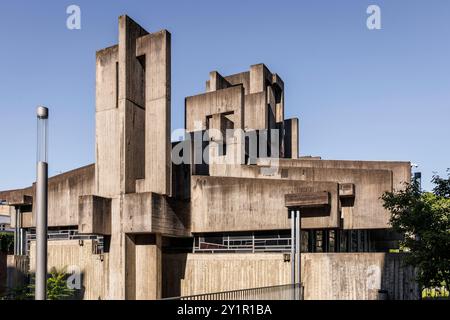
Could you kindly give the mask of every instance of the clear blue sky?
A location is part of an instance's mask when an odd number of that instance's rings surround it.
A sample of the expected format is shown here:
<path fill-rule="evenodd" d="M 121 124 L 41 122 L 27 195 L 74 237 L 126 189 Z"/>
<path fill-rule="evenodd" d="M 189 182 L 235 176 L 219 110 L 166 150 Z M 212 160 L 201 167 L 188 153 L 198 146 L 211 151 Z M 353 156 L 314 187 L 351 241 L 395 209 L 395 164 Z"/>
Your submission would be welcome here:
<path fill-rule="evenodd" d="M 172 128 L 181 128 L 183 124 L 184 97 L 202 92 L 210 71 L 217 70 L 225 75 L 247 70 L 250 65 L 263 62 L 273 71 L 281 75 L 286 85 L 286 117 L 299 117 L 301 125 L 300 151 L 302 155 L 319 155 L 327 159 L 386 160 L 409 160 L 419 164 L 425 181 L 430 180 L 433 170 L 443 174 L 450 163 L 450 0 L 416 1 L 410 0 L 272 1 L 118 1 L 0 1 L 0 37 L 2 45 L 0 52 L 0 103 L 1 117 L 0 190 L 29 186 L 35 177 L 35 107 L 41 103 L 51 109 L 50 134 L 50 175 L 94 162 L 95 68 L 95 51 L 117 43 L 117 17 L 125 12 L 151 32 L 166 28 L 172 33 Z M 366 9 L 370 3 L 380 5 L 382 12 L 382 30 L 370 31 L 366 28 Z M 66 7 L 71 4 L 80 5 L 82 13 L 82 30 L 66 29 Z"/>

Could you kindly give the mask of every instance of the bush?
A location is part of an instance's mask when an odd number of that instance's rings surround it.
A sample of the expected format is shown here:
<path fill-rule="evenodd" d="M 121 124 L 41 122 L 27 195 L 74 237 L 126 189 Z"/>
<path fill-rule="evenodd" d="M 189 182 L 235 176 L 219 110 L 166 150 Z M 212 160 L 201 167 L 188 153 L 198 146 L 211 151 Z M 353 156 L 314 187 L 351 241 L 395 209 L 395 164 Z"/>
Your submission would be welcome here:
<path fill-rule="evenodd" d="M 67 285 L 67 278 L 71 275 L 67 273 L 65 268 L 61 269 L 52 268 L 50 271 L 50 275 L 47 279 L 47 300 L 67 300 L 75 298 L 76 290 L 70 289 Z M 0 300 L 33 300 L 35 296 L 35 286 L 34 281 L 35 277 L 33 274 L 32 279 L 32 283 L 26 286 L 14 288 L 9 290 L 6 295 L 0 298 Z"/>

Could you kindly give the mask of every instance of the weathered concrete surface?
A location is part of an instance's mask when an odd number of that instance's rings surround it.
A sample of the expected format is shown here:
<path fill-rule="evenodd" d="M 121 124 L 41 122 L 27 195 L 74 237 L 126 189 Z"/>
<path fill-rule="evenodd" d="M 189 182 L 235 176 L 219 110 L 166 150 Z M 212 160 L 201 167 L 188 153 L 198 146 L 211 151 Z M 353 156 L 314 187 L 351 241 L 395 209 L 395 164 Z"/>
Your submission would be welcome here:
<path fill-rule="evenodd" d="M 414 274 L 413 269 L 402 265 L 403 258 L 402 254 L 368 253 L 334 253 L 301 254 L 302 268 L 302 280 L 304 287 L 304 300 L 376 300 L 382 298 L 378 290 L 387 290 L 387 299 L 418 299 L 420 296 L 418 288 L 414 281 Z M 290 284 L 290 262 L 285 262 L 283 254 L 271 253 L 259 254 L 169 254 L 164 256 L 164 272 L 163 279 L 165 296 L 190 295 L 286 284 Z"/>
<path fill-rule="evenodd" d="M 145 66 L 136 58 L 136 43 L 138 38 L 149 33 L 127 16 L 120 16 L 119 21 L 119 83 L 118 81 L 119 95 L 118 108 L 119 112 L 120 144 L 120 193 L 132 193 L 136 191 L 136 180 L 141 179 L 145 177 L 145 171 L 144 167 L 145 163 L 145 89 L 144 85 L 145 73 Z"/>
<path fill-rule="evenodd" d="M 302 280 L 305 285 L 305 299 L 310 300 L 375 300 L 380 298 L 378 290 L 385 290 L 389 293 L 387 299 L 398 300 L 420 299 L 420 292 L 417 285 L 414 281 L 415 276 L 413 268 L 402 265 L 404 256 L 397 254 L 371 253 L 331 253 L 319 254 L 302 254 Z"/>
<path fill-rule="evenodd" d="M 78 201 L 80 196 L 87 194 L 92 194 L 94 190 L 94 166 L 87 166 L 49 179 L 48 188 L 48 226 L 71 226 L 78 225 Z M 35 217 L 35 210 L 33 206 L 33 217 Z M 35 219 L 33 219 L 33 225 L 35 225 Z M 36 189 L 34 185 L 32 189 Z"/>
<path fill-rule="evenodd" d="M 10 207 L 7 205 L 0 205 L 0 215 L 6 216 L 10 216 Z"/>
<path fill-rule="evenodd" d="M 176 296 L 182 296 L 206 293 L 276 285 L 289 284 L 290 278 L 290 262 L 284 262 L 283 254 L 173 254 L 163 254 L 163 293 L 165 297 Z"/>
<path fill-rule="evenodd" d="M 29 188 L 12 190 L 0 191 L 0 200 L 5 201 L 9 206 L 22 205 L 31 205 L 33 202 L 33 188 L 31 187 L 27 187 Z"/>
<path fill-rule="evenodd" d="M 160 295 L 160 286 L 147 286 L 141 289 L 139 277 L 144 274 L 148 277 L 153 277 L 156 284 L 161 271 L 156 265 L 153 273 L 142 273 L 140 268 L 152 259 L 152 245 L 136 245 L 134 233 L 153 233 L 157 238 L 162 234 L 181 236 L 188 236 L 189 218 L 186 211 L 179 215 L 178 207 L 183 205 L 167 197 L 172 195 L 170 124 L 171 40 L 169 31 L 164 30 L 150 34 L 127 16 L 120 16 L 119 21 L 119 46 L 97 52 L 96 153 L 96 193 L 89 193 L 111 199 L 111 234 L 109 255 L 108 286 L 107 298 L 114 299 L 156 298 Z M 116 67 L 116 78 L 110 78 Z M 110 95 L 116 93 L 116 100 L 111 99 Z M 106 83 L 102 83 L 105 76 L 109 78 Z"/>
<path fill-rule="evenodd" d="M 170 199 L 164 196 L 153 193 L 137 193 L 135 194 L 129 194 L 121 196 L 123 216 L 123 232 L 128 233 L 155 233 L 172 236 L 189 236 L 189 207 L 182 202 L 174 199 Z"/>
<path fill-rule="evenodd" d="M 79 213 L 78 232 L 81 234 L 92 234 L 111 235 L 111 199 L 94 196 L 79 196 Z"/>
<path fill-rule="evenodd" d="M 206 93 L 186 98 L 186 127 L 187 131 L 212 129 L 208 125 L 208 117 L 217 114 L 231 112 L 239 107 L 239 102 L 234 100 L 243 94 L 242 110 L 243 126 L 239 123 L 233 128 L 241 128 L 246 131 L 279 129 L 280 137 L 279 145 L 281 157 L 298 152 L 298 147 L 293 145 L 298 139 L 295 130 L 284 130 L 285 125 L 284 116 L 284 83 L 278 74 L 273 73 L 263 64 L 257 64 L 251 66 L 249 71 L 223 77 L 216 71 L 210 72 L 210 78 L 206 83 Z M 211 175 L 219 175 L 211 165 Z M 195 122 L 200 122 L 199 128 L 192 127 Z M 242 93 L 232 89 L 243 87 Z M 289 145 L 285 145 L 285 139 L 289 140 Z M 210 158 L 214 158 L 214 153 L 210 153 Z"/>
<path fill-rule="evenodd" d="M 250 178 L 255 180 L 260 179 L 266 179 L 317 182 L 335 182 L 341 185 L 346 184 L 353 184 L 355 189 L 355 195 L 353 198 L 342 200 L 340 204 L 342 209 L 343 227 L 346 229 L 378 229 L 389 228 L 390 213 L 383 208 L 381 196 L 386 192 L 393 190 L 393 171 L 386 169 L 375 169 L 359 168 L 333 168 L 319 165 L 321 160 L 310 160 L 311 163 L 317 162 L 317 166 L 296 167 L 284 166 L 285 160 L 280 160 L 280 165 L 272 169 L 270 175 L 263 171 L 264 166 L 235 166 L 225 165 L 221 166 L 221 176 Z M 316 220 L 317 224 L 312 224 L 304 225 L 303 228 L 325 228 L 328 226 L 318 223 L 321 222 Z"/>
<path fill-rule="evenodd" d="M 222 163 L 226 162 L 237 163 L 243 163 L 245 158 L 244 155 L 244 138 L 243 134 L 244 124 L 244 90 L 242 85 L 236 86 L 191 97 L 186 97 L 186 132 L 198 132 L 202 130 L 211 130 L 211 132 L 224 132 L 226 129 L 219 125 L 225 122 L 220 121 L 220 117 L 227 116 L 229 121 L 226 122 L 232 122 L 232 129 L 242 129 L 235 131 L 236 135 L 227 140 L 227 154 L 220 154 L 218 151 L 220 141 L 214 140 L 213 136 L 210 137 L 209 149 L 210 173 L 214 174 L 214 163 Z"/>
<path fill-rule="evenodd" d="M 119 100 L 119 93 L 118 80 L 119 76 L 118 51 L 118 45 L 112 47 L 97 51 L 96 72 L 96 149 L 95 155 L 97 160 L 95 166 L 95 194 L 106 196 L 110 196 L 120 192 L 120 174 L 111 175 L 111 172 L 120 172 L 120 150 L 118 141 L 120 140 L 118 102 Z"/>
<path fill-rule="evenodd" d="M 236 86 L 230 88 L 198 95 L 186 98 L 186 130 L 189 132 L 208 129 L 207 121 L 207 117 L 215 114 L 226 113 L 232 113 L 234 116 L 235 129 L 244 129 L 244 90 L 242 86 Z M 200 125 L 198 127 L 196 122 Z"/>
<path fill-rule="evenodd" d="M 78 205 L 79 197 L 86 194 L 92 194 L 94 190 L 94 165 L 89 165 L 49 178 L 48 187 L 49 200 L 48 201 L 48 226 L 53 227 L 74 226 L 78 225 Z M 11 210 L 14 210 L 14 206 L 18 206 L 27 208 L 32 204 L 35 193 L 35 184 L 28 188 L 17 190 L 7 191 L 0 193 L 0 199 L 7 201 L 10 206 Z M 33 208 L 33 212 L 23 212 L 23 228 L 35 227 L 35 213 Z M 15 225 L 14 213 L 12 216 L 12 227 L 16 226 Z"/>
<path fill-rule="evenodd" d="M 277 230 L 290 228 L 290 222 L 288 218 L 288 212 L 284 202 L 284 195 L 291 193 L 326 191 L 330 193 L 331 207 L 318 211 L 314 211 L 315 215 L 309 215 L 305 211 L 302 216 L 302 228 L 311 228 L 319 225 L 325 228 L 338 228 L 340 221 L 338 198 L 338 184 L 333 182 L 317 182 L 286 180 L 255 179 L 220 177 L 193 176 L 191 180 L 192 189 L 191 200 L 191 233 L 208 232 L 242 231 L 261 230 Z"/>
<path fill-rule="evenodd" d="M 59 269 L 70 268 L 74 267 L 81 272 L 81 298 L 88 300 L 102 300 L 107 298 L 108 286 L 108 254 L 102 255 L 96 255 L 92 254 L 92 248 L 93 244 L 92 240 L 84 240 L 81 246 L 78 240 L 65 240 L 63 241 L 48 241 L 48 271 L 53 267 Z M 30 247 L 30 272 L 34 273 L 36 254 L 36 244 L 34 240 Z"/>
<path fill-rule="evenodd" d="M 285 157 L 288 158 L 294 159 L 298 158 L 299 154 L 299 120 L 297 118 L 284 120 L 284 126 L 286 134 L 285 137 Z"/>
<path fill-rule="evenodd" d="M 249 71 L 223 77 L 216 70 L 210 73 L 206 86 L 206 93 L 186 98 L 186 129 L 190 133 L 208 129 L 216 129 L 201 146 L 209 145 L 210 166 L 171 165 L 170 153 L 171 37 L 167 30 L 149 33 L 126 15 L 119 18 L 119 44 L 99 51 L 96 56 L 96 163 L 52 178 L 49 182 L 49 226 L 62 228 L 78 226 L 80 232 L 111 235 L 107 261 L 102 272 L 102 290 L 98 292 L 93 289 L 91 297 L 143 299 L 160 297 L 161 293 L 161 237 L 190 237 L 191 233 L 275 230 L 289 229 L 290 225 L 284 201 L 286 194 L 306 194 L 320 192 L 329 194 L 329 204 L 320 209 L 302 210 L 302 228 L 388 229 L 389 214 L 382 208 L 380 197 L 384 192 L 402 188 L 410 177 L 410 165 L 406 162 L 333 161 L 298 157 L 298 120 L 284 118 L 284 81 L 262 64 L 252 65 Z M 261 131 L 281 130 L 280 157 L 295 159 L 247 159 L 252 166 L 244 165 L 246 144 L 244 135 L 220 137 L 217 132 L 225 133 L 226 129 L 244 129 L 247 136 L 258 132 L 260 141 L 266 142 Z M 0 200 L 7 200 L 8 205 L 21 207 L 23 228 L 34 227 L 34 221 L 31 209 L 35 187 L 0 193 Z M 278 262 L 266 267 L 266 258 L 242 268 L 269 274 L 279 267 Z M 57 261 L 85 261 L 84 255 L 68 244 L 70 256 Z M 354 291 L 357 297 L 366 295 L 362 284 Z M 352 185 L 350 193 L 342 189 L 344 185 Z M 225 144 L 227 149 L 220 152 L 220 144 Z M 363 264 L 373 258 L 363 258 Z M 229 265 L 235 267 L 240 265 L 234 262 Z M 221 256 L 211 255 L 207 260 Z M 231 160 L 237 165 L 227 165 Z M 59 250 L 65 250 L 62 242 Z M 273 170 L 267 170 L 269 164 Z"/>
<path fill-rule="evenodd" d="M 27 285 L 26 281 L 30 266 L 30 260 L 28 256 L 22 256 L 8 255 L 7 258 L 6 287 L 12 289 L 19 287 L 23 287 L 23 286 Z"/>
<path fill-rule="evenodd" d="M 172 195 L 171 184 L 171 99 L 171 35 L 166 29 L 158 32 L 147 35 L 137 39 L 136 55 L 141 59 L 145 59 L 145 67 L 148 66 L 145 71 L 145 177 L 143 181 L 138 181 L 137 192 L 153 192 L 165 195 Z"/>
<path fill-rule="evenodd" d="M 292 167 L 309 168 L 349 169 L 387 170 L 392 171 L 392 187 L 396 190 L 400 190 L 404 188 L 404 184 L 410 182 L 411 172 L 411 162 L 389 161 L 367 161 L 345 160 L 319 160 L 303 158 L 301 159 L 279 159 L 277 164 L 284 168 Z M 264 166 L 266 165 L 270 165 L 273 160 L 267 159 L 259 159 L 259 164 Z"/>
<path fill-rule="evenodd" d="M 162 272 L 161 236 L 157 235 L 141 234 L 129 234 L 126 240 L 126 263 L 127 267 L 126 282 L 126 298 L 136 300 L 160 299 L 162 291 Z"/>

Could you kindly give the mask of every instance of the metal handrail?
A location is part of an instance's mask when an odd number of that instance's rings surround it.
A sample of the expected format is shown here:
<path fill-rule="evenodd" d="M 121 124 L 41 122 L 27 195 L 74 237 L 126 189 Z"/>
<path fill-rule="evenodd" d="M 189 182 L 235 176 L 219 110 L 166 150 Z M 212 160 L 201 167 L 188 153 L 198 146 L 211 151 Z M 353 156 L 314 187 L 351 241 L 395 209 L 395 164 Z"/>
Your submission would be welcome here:
<path fill-rule="evenodd" d="M 227 291 L 210 293 L 187 296 L 165 298 L 161 300 L 303 300 L 303 288 L 302 284 L 298 283 L 296 284 L 292 284 L 262 287 Z"/>
<path fill-rule="evenodd" d="M 275 237 L 258 237 L 253 234 L 249 236 L 235 236 L 213 237 L 199 237 L 198 242 L 195 241 L 193 249 L 194 252 L 286 252 L 290 251 L 292 238 L 279 236 Z M 218 240 L 215 243 L 213 239 Z"/>

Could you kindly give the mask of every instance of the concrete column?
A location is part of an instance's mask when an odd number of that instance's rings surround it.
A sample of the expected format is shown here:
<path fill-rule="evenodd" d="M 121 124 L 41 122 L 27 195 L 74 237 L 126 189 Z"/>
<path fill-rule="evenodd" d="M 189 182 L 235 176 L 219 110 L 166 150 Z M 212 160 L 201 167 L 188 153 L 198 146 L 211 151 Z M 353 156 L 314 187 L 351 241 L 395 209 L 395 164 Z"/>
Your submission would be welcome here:
<path fill-rule="evenodd" d="M 14 222 L 15 226 L 14 231 L 14 255 L 18 255 L 19 249 L 18 250 L 19 238 L 19 212 L 20 210 L 18 206 L 15 207 L 14 218 Z"/>
<path fill-rule="evenodd" d="M 136 243 L 135 235 L 130 235 L 126 234 L 125 237 L 125 300 L 135 300 L 136 298 Z"/>
<path fill-rule="evenodd" d="M 162 237 L 158 234 L 129 234 L 125 236 L 126 264 L 125 298 L 128 300 L 151 300 L 160 299 L 162 294 Z"/>
<path fill-rule="evenodd" d="M 294 118 L 292 119 L 288 119 L 284 121 L 285 136 L 284 135 L 285 158 L 290 158 L 294 159 L 298 158 L 299 154 L 299 123 L 298 119 Z"/>
<path fill-rule="evenodd" d="M 161 247 L 162 237 L 158 234 L 153 235 L 141 235 L 136 238 L 136 300 L 151 300 L 160 299 L 162 294 L 162 256 Z"/>

